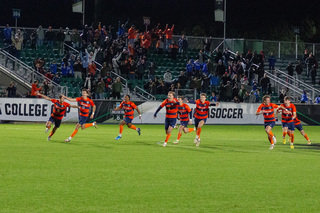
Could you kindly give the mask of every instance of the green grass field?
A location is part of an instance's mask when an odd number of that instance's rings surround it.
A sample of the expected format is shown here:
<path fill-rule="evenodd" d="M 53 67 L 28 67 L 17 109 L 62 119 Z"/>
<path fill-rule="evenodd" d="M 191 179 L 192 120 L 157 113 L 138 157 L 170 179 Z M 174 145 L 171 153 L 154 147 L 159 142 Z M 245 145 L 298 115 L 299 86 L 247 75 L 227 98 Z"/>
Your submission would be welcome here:
<path fill-rule="evenodd" d="M 0 212 L 200 212 L 320 212 L 320 184 L 319 180 L 320 168 L 320 145 L 317 139 L 320 127 L 316 126 L 303 127 L 314 144 L 307 147 L 305 138 L 296 131 L 295 138 L 295 150 L 281 143 L 281 129 L 278 125 L 273 130 L 279 141 L 273 150 L 269 150 L 269 143 L 262 126 L 203 126 L 200 147 L 195 147 L 193 141 L 196 133 L 183 134 L 178 146 L 171 143 L 176 139 L 177 130 L 175 129 L 166 148 L 161 146 L 165 138 L 164 125 L 141 125 L 142 135 L 138 136 L 137 132 L 125 127 L 122 139 L 118 141 L 113 140 L 118 134 L 118 125 L 100 125 L 98 129 L 92 127 L 78 133 L 70 143 L 63 142 L 73 131 L 74 125 L 63 123 L 49 143 L 47 140 L 44 124 L 1 124 L 0 129 Z"/>

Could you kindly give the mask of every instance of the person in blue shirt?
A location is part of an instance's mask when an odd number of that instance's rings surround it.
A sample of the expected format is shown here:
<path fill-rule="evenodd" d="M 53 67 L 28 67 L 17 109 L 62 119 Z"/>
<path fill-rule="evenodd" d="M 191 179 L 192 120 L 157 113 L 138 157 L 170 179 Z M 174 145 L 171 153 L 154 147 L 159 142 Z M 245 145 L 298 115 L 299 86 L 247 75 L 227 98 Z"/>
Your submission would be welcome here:
<path fill-rule="evenodd" d="M 12 35 L 12 30 L 9 26 L 9 24 L 7 24 L 4 30 L 3 30 L 5 42 L 6 44 L 10 44 L 12 43 L 11 39 Z"/>
<path fill-rule="evenodd" d="M 63 62 L 62 61 L 61 68 L 61 73 L 62 77 L 67 77 L 67 73 L 68 73 L 67 69 L 67 65 Z"/>
<path fill-rule="evenodd" d="M 260 101 L 260 93 L 258 89 L 257 89 L 254 94 L 256 98 L 255 101 L 255 103 L 259 103 Z"/>
<path fill-rule="evenodd" d="M 192 76 L 193 76 L 193 71 L 194 65 L 192 59 L 190 60 L 189 61 L 186 66 L 186 73 L 189 78 Z"/>
<path fill-rule="evenodd" d="M 212 101 L 217 102 L 217 98 L 214 91 L 213 93 L 212 91 L 212 94 L 209 100 L 210 102 L 214 102 Z"/>
<path fill-rule="evenodd" d="M 56 65 L 55 61 L 51 61 L 53 62 L 51 63 L 49 68 L 52 75 L 53 73 L 55 75 L 57 72 L 57 63 Z"/>
<path fill-rule="evenodd" d="M 201 68 L 201 62 L 200 64 L 198 60 L 197 59 L 194 63 L 194 65 L 195 73 L 196 77 L 200 78 L 201 74 L 201 70 L 200 72 Z"/>
<path fill-rule="evenodd" d="M 317 98 L 316 96 L 315 102 L 316 104 L 320 104 L 320 94 Z"/>
<path fill-rule="evenodd" d="M 70 61 L 68 61 L 67 72 L 67 76 L 70 77 L 74 77 L 74 70 L 72 65 Z"/>
<path fill-rule="evenodd" d="M 303 91 L 303 94 L 301 99 L 301 103 L 308 103 L 308 98 L 306 92 L 307 91 Z"/>

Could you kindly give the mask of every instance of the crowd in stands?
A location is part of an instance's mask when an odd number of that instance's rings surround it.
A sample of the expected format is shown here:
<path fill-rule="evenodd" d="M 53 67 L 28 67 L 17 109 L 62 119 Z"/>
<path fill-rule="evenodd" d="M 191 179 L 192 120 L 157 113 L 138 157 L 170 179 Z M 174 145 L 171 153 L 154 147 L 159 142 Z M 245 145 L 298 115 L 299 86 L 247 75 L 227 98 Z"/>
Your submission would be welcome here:
<path fill-rule="evenodd" d="M 37 58 L 34 62 L 35 70 L 59 85 L 64 78 L 78 78 L 83 80 L 81 87 L 89 89 L 93 94 L 93 98 L 102 99 L 109 96 L 119 100 L 122 89 L 121 78 L 131 81 L 142 81 L 144 89 L 152 95 L 162 94 L 179 89 L 197 89 L 198 93 L 214 94 L 217 101 L 247 102 L 251 103 L 260 102 L 263 95 L 272 93 L 270 80 L 265 73 L 264 68 L 266 60 L 269 64 L 269 69 L 273 71 L 277 58 L 271 53 L 267 60 L 263 51 L 258 52 L 250 50 L 242 55 L 238 52 L 234 53 L 227 48 L 222 52 L 211 50 L 212 38 L 204 38 L 203 47 L 196 58 L 189 58 L 188 53 L 188 40 L 183 34 L 177 43 L 173 40 L 174 24 L 170 28 L 167 24 L 163 29 L 159 24 L 149 31 L 141 32 L 133 25 L 129 28 L 126 23 L 121 25 L 117 31 L 111 26 L 105 26 L 100 23 L 96 26 L 84 26 L 81 33 L 74 29 L 70 31 L 68 27 L 64 29 L 60 28 L 58 32 L 53 31 L 51 25 L 46 31 L 40 26 L 30 34 L 29 39 L 19 30 L 14 35 L 8 25 L 4 31 L 5 42 L 13 44 L 13 55 L 19 58 L 21 49 L 25 40 L 30 40 L 32 50 L 46 45 L 48 49 L 53 49 L 55 42 L 60 55 L 64 56 L 62 60 L 47 62 L 42 58 Z M 186 62 L 185 70 L 180 72 L 180 76 L 174 77 L 170 69 L 166 70 L 160 78 L 156 76 L 156 70 L 158 65 L 149 58 L 150 52 L 168 57 L 175 61 L 179 54 Z M 307 75 L 312 77 L 312 84 L 315 84 L 317 62 L 311 53 L 306 52 L 305 61 L 307 68 Z M 302 72 L 301 61 L 294 67 L 298 77 Z M 294 68 L 291 62 L 287 68 L 289 75 L 293 75 Z M 42 88 L 45 95 L 50 89 L 48 84 L 44 82 Z M 72 53 L 71 46 L 80 52 Z M 117 76 L 111 75 L 112 70 Z"/>

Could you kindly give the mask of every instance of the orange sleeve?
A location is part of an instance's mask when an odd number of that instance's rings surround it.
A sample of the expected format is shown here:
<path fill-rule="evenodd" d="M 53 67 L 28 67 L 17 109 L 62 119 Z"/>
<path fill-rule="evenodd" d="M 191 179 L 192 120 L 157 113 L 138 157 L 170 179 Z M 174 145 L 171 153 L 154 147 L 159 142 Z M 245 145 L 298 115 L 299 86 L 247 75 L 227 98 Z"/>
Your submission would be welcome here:
<path fill-rule="evenodd" d="M 160 106 L 163 107 L 166 105 L 167 101 L 167 99 L 165 99 L 161 104 Z"/>
<path fill-rule="evenodd" d="M 187 111 L 187 112 L 191 112 L 191 111 L 190 107 L 186 104 L 185 103 L 185 107 Z"/>
<path fill-rule="evenodd" d="M 138 108 L 137 107 L 132 101 L 131 103 L 131 107 L 134 109 Z"/>
<path fill-rule="evenodd" d="M 262 107 L 262 103 L 261 106 L 260 104 L 256 112 L 260 112 Z"/>

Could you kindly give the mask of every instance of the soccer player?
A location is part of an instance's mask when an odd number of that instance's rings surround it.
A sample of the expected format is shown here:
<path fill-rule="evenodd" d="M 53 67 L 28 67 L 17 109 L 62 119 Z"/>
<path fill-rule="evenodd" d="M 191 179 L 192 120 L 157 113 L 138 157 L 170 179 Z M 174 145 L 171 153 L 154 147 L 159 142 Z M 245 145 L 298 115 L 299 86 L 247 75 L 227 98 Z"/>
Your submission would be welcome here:
<path fill-rule="evenodd" d="M 90 123 L 86 123 L 87 120 L 89 116 L 89 110 L 91 106 L 92 108 L 92 113 L 90 117 L 92 119 L 94 116 L 94 112 L 95 114 L 96 107 L 93 101 L 88 97 L 89 95 L 89 93 L 87 89 L 83 89 L 82 92 L 82 97 L 79 97 L 75 99 L 65 97 L 66 99 L 72 102 L 78 102 L 79 106 L 80 104 L 79 117 L 79 122 L 76 124 L 75 129 L 71 135 L 71 136 L 66 139 L 65 142 L 70 142 L 73 137 L 77 134 L 79 128 L 81 127 L 82 131 L 83 130 L 89 127 L 94 126 L 96 129 L 97 127 L 97 126 L 96 122 Z"/>
<path fill-rule="evenodd" d="M 270 103 L 270 97 L 269 95 L 265 95 L 264 97 L 263 95 L 262 102 L 263 102 L 258 108 L 256 112 L 256 115 L 263 114 L 264 118 L 264 124 L 265 130 L 268 136 L 269 141 L 271 145 L 269 149 L 271 150 L 273 149 L 275 144 L 276 144 L 276 138 L 272 132 L 272 129 L 275 124 L 275 117 L 274 110 L 279 108 L 279 107 L 285 111 L 288 111 L 284 107 L 276 105 L 277 104 Z"/>
<path fill-rule="evenodd" d="M 195 128 L 187 128 L 188 123 L 189 124 L 191 125 L 192 123 L 191 116 L 190 111 L 191 113 L 191 110 L 189 106 L 183 102 L 183 97 L 179 95 L 177 99 L 179 103 L 178 109 L 178 113 L 180 120 L 181 126 L 180 124 L 178 136 L 176 142 L 175 140 L 174 144 L 178 144 L 182 134 L 182 130 L 184 133 L 188 133 L 191 132 L 195 130 Z M 190 115 L 190 120 L 189 118 Z"/>
<path fill-rule="evenodd" d="M 286 137 L 285 139 L 286 134 L 288 134 L 290 139 L 290 148 L 293 149 L 294 149 L 293 143 L 294 141 L 294 132 L 295 128 L 294 124 L 294 120 L 296 117 L 296 109 L 295 105 L 291 103 L 291 100 L 289 96 L 285 96 L 284 99 L 284 103 L 279 106 L 281 106 L 285 108 L 289 112 L 282 112 L 282 122 L 283 140 L 283 144 L 286 144 Z"/>
<path fill-rule="evenodd" d="M 300 131 L 301 135 L 303 135 L 308 142 L 308 143 L 306 144 L 311 145 L 311 141 L 308 136 L 304 131 L 300 121 L 297 116 L 296 118 L 295 116 L 294 122 L 295 128 L 296 128 Z"/>
<path fill-rule="evenodd" d="M 196 105 L 196 106 L 194 115 L 195 119 L 196 137 L 194 142 L 198 147 L 200 144 L 200 136 L 202 128 L 202 126 L 206 123 L 207 117 L 208 119 L 209 106 L 218 106 L 219 104 L 220 103 L 206 101 L 207 96 L 206 93 L 201 93 L 200 95 L 200 99 L 199 99 L 194 102 L 188 102 L 191 103 L 195 103 Z"/>
<path fill-rule="evenodd" d="M 49 101 L 50 101 L 54 104 L 53 111 L 53 112 L 50 117 L 46 124 L 46 128 L 45 133 L 47 133 L 51 127 L 51 124 L 54 123 L 54 127 L 49 135 L 47 139 L 49 142 L 51 139 L 51 138 L 58 128 L 60 127 L 61 121 L 66 111 L 67 107 L 77 108 L 81 108 L 78 106 L 68 104 L 70 103 L 64 102 L 64 96 L 62 95 L 59 96 L 59 100 L 55 99 L 51 99 L 48 97 L 38 92 L 35 94 L 38 95 Z"/>
<path fill-rule="evenodd" d="M 167 143 L 171 135 L 172 130 L 174 127 L 176 123 L 176 122 L 178 107 L 179 104 L 177 99 L 175 98 L 174 97 L 174 93 L 173 91 L 169 91 L 167 97 L 161 104 L 154 114 L 154 118 L 158 117 L 157 116 L 157 114 L 165 105 L 166 109 L 165 128 L 166 133 L 166 137 L 163 147 L 167 147 Z"/>
<path fill-rule="evenodd" d="M 139 135 L 141 134 L 141 130 L 142 129 L 138 128 L 132 124 L 132 121 L 134 113 L 134 108 L 139 114 L 139 119 L 141 119 L 141 114 L 139 110 L 136 105 L 132 102 L 130 101 L 130 97 L 131 96 L 127 95 L 124 97 L 124 101 L 121 102 L 120 106 L 114 109 L 114 111 L 121 110 L 119 109 L 124 109 L 125 115 L 124 119 L 120 122 L 119 127 L 119 135 L 114 139 L 117 140 L 121 139 L 122 136 L 123 126 L 126 125 L 130 128 L 137 131 Z"/>

